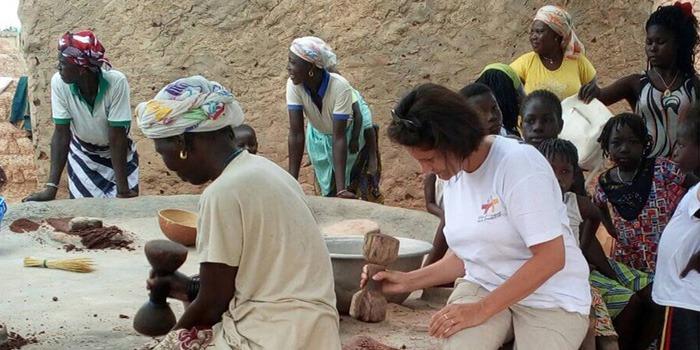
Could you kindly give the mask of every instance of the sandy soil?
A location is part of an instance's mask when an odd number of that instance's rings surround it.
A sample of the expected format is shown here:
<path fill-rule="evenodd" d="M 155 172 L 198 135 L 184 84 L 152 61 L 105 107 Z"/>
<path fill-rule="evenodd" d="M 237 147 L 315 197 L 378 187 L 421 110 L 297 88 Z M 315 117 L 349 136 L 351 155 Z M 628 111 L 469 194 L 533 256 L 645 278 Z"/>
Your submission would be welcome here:
<path fill-rule="evenodd" d="M 10 331 L 23 335 L 34 335 L 38 342 L 22 349 L 133 349 L 151 343 L 152 339 L 137 334 L 131 327 L 132 317 L 147 298 L 144 282 L 150 268 L 143 254 L 143 246 L 149 239 L 163 239 L 155 215 L 157 210 L 168 207 L 194 210 L 197 202 L 197 196 L 160 196 L 121 200 L 74 200 L 12 205 L 0 230 L 0 264 L 3 268 L 3 292 L 0 301 L 0 323 L 6 323 Z M 20 217 L 28 217 L 34 220 L 69 216 L 91 216 L 104 218 L 105 225 L 116 225 L 132 234 L 134 251 L 120 250 L 104 250 L 64 251 L 62 242 L 55 242 L 45 232 L 14 233 L 9 230 L 9 224 Z M 341 321 L 341 338 L 344 342 L 356 335 L 366 335 L 398 349 L 434 349 L 437 343 L 428 337 L 426 330 L 430 314 L 440 305 L 417 299 L 417 293 L 402 306 L 391 305 L 386 322 L 368 325 L 344 316 Z M 345 218 L 366 217 L 378 222 L 385 232 L 426 240 L 430 240 L 436 221 L 428 214 L 409 210 L 379 206 L 357 201 L 347 201 L 311 197 L 310 205 L 322 226 Z M 93 259 L 97 268 L 95 272 L 84 274 L 38 268 L 22 268 L 22 259 L 27 256 L 43 258 L 86 257 Z M 197 271 L 197 259 L 195 250 L 190 248 L 190 256 L 180 272 L 191 274 Z M 184 311 L 178 302 L 170 303 L 178 316 Z M 399 228 L 411 226 L 411 231 Z"/>

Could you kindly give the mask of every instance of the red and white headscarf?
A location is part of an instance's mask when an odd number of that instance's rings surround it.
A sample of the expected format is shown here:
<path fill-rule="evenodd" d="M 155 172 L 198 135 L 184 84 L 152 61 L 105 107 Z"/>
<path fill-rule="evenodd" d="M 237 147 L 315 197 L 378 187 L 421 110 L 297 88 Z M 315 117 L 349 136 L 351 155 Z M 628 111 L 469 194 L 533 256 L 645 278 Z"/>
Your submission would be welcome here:
<path fill-rule="evenodd" d="M 111 65 L 109 61 L 104 55 L 105 49 L 92 31 L 86 30 L 75 33 L 68 32 L 61 37 L 58 42 L 58 49 L 63 57 L 65 57 L 70 63 L 84 67 L 91 68 L 97 67 L 107 70 L 111 69 Z"/>
<path fill-rule="evenodd" d="M 563 38 L 561 44 L 564 55 L 566 58 L 575 59 L 581 54 L 586 52 L 585 51 L 583 44 L 577 36 L 574 30 L 573 20 L 568 12 L 564 9 L 558 6 L 552 5 L 547 5 L 540 8 L 536 14 L 534 20 L 538 20 L 543 22 L 555 32 Z"/>

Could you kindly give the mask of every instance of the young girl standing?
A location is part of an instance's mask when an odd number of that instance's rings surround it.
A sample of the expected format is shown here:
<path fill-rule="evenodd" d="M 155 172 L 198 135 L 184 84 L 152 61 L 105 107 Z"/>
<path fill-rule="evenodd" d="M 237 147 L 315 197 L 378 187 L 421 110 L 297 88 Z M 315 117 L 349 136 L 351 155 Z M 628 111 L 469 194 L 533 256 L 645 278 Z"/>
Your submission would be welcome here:
<path fill-rule="evenodd" d="M 624 294 L 622 302 L 626 298 L 630 300 L 614 321 L 620 337 L 622 348 L 644 348 L 655 339 L 661 326 L 662 312 L 651 300 L 651 283 L 655 269 L 658 242 L 664 229 L 682 196 L 695 181 L 687 178 L 676 164 L 663 157 L 648 157 L 651 151 L 651 141 L 644 120 L 636 114 L 624 113 L 611 118 L 606 124 L 599 139 L 604 154 L 616 165 L 600 176 L 594 197 L 594 203 L 599 207 L 604 225 L 616 241 L 612 259 L 615 263 L 611 264 L 616 271 L 618 281 L 636 293 L 630 298 Z M 619 309 L 618 293 L 602 294 L 610 309 Z"/>

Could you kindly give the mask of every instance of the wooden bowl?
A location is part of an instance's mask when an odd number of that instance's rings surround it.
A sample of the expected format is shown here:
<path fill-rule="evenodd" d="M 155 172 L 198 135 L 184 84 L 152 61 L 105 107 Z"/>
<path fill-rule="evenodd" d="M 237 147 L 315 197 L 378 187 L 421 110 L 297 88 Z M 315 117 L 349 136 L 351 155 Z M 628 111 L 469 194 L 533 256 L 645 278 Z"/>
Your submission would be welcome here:
<path fill-rule="evenodd" d="M 190 211 L 178 209 L 165 209 L 158 212 L 159 222 L 160 228 L 164 235 L 171 240 L 186 246 L 194 246 L 196 241 L 198 215 L 195 213 Z"/>

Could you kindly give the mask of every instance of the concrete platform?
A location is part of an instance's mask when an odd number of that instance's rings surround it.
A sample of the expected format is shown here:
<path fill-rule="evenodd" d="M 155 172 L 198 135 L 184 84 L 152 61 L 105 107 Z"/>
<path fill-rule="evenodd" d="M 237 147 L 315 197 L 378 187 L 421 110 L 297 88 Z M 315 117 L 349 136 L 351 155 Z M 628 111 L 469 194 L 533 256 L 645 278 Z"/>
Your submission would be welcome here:
<path fill-rule="evenodd" d="M 45 203 L 25 203 L 11 206 L 0 229 L 0 277 L 3 281 L 0 296 L 0 323 L 6 323 L 10 330 L 25 336 L 34 334 L 39 342 L 22 349 L 139 349 L 155 340 L 136 334 L 131 325 L 133 315 L 147 299 L 145 281 L 150 267 L 142 252 L 143 246 L 148 240 L 164 238 L 157 224 L 156 211 L 165 208 L 196 210 L 198 196 L 157 196 L 120 200 L 89 199 L 56 201 Z M 136 250 L 66 252 L 61 249 L 61 244 L 49 241 L 38 242 L 34 233 L 17 234 L 9 231 L 8 226 L 14 220 L 23 217 L 38 220 L 53 217 L 64 217 L 85 216 L 102 218 L 106 224 L 113 224 L 133 233 Z M 384 233 L 431 241 L 438 220 L 426 213 L 356 201 L 309 197 L 310 204 L 321 225 L 347 219 L 366 218 L 379 222 Z M 341 336 L 344 340 L 355 334 L 367 334 L 396 347 L 404 345 L 410 349 L 432 349 L 437 343 L 427 336 L 427 323 L 431 313 L 441 305 L 416 299 L 416 294 L 404 306 L 392 305 L 387 321 L 374 325 L 367 325 L 343 316 L 341 322 Z M 87 274 L 23 267 L 21 262 L 26 255 L 46 258 L 89 257 L 94 259 L 98 271 Z M 189 274 L 197 272 L 196 254 L 192 248 L 188 260 L 180 271 Z M 178 316 L 183 312 L 180 302 L 171 302 L 172 307 Z"/>

